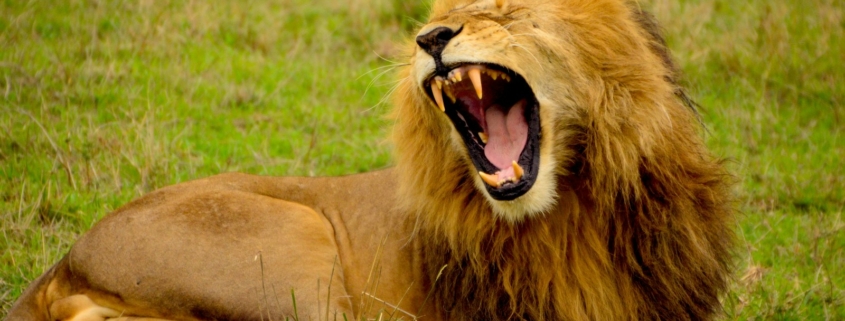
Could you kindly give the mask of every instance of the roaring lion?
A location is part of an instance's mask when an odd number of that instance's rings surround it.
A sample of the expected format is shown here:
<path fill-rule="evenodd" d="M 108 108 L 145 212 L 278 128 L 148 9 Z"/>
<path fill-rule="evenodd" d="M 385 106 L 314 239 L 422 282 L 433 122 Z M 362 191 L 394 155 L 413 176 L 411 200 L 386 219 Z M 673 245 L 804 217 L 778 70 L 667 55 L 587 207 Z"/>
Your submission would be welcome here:
<path fill-rule="evenodd" d="M 337 178 L 262 177 L 240 174 L 226 174 L 159 189 L 115 211 L 87 232 L 58 263 L 35 281 L 18 300 L 7 320 L 113 320 L 139 318 L 183 320 L 213 320 L 356 319 L 390 317 L 397 319 L 452 320 L 703 320 L 717 316 L 730 269 L 733 219 L 729 173 L 705 148 L 697 112 L 677 82 L 677 72 L 654 20 L 633 1 L 613 0 L 444 0 L 434 3 L 429 21 L 408 46 L 410 63 L 401 70 L 393 114 L 396 168 Z"/>

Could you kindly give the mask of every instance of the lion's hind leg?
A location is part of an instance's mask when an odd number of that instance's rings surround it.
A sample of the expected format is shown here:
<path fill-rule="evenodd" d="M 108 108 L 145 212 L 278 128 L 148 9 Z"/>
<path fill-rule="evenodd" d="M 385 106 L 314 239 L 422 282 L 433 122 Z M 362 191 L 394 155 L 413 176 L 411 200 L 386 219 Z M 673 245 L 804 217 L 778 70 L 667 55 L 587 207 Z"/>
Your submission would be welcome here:
<path fill-rule="evenodd" d="M 51 321 L 55 320 L 62 321 L 90 321 L 121 320 L 123 313 L 115 309 L 103 306 L 95 302 L 88 294 L 96 294 L 75 283 L 69 269 L 67 258 L 63 258 L 40 277 L 25 291 L 6 317 L 6 321 L 32 320 Z"/>
<path fill-rule="evenodd" d="M 52 303 L 49 308 L 50 314 L 52 320 L 70 321 L 167 321 L 166 319 L 138 317 L 123 316 L 122 312 L 107 307 L 101 306 L 94 302 L 91 298 L 84 294 L 76 294 L 58 300 Z"/>
<path fill-rule="evenodd" d="M 58 300 L 52 303 L 49 308 L 50 313 L 52 320 L 75 321 L 102 321 L 121 316 L 120 312 L 109 308 L 98 305 L 92 301 L 89 297 L 83 294 L 76 294 Z"/>
<path fill-rule="evenodd" d="M 122 312 L 109 308 L 98 305 L 85 294 L 76 294 L 56 301 L 52 303 L 49 309 L 52 320 L 71 321 L 168 321 L 167 319 L 140 317 L 124 316 Z"/>
<path fill-rule="evenodd" d="M 106 321 L 171 321 L 168 319 L 151 318 L 141 317 L 117 317 L 119 318 L 114 318 L 106 319 Z"/>

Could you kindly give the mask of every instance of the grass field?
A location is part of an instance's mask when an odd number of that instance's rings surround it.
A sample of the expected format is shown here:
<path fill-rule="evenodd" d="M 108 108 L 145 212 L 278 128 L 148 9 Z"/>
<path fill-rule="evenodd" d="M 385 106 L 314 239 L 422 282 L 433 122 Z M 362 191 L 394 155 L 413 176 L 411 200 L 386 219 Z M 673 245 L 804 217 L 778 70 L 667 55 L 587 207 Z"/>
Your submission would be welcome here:
<path fill-rule="evenodd" d="M 390 166 L 391 147 L 386 141 L 390 123 L 382 118 L 391 106 L 382 100 L 392 87 L 391 61 L 398 61 L 393 44 L 408 35 L 425 16 L 426 5 L 397 0 L 179 1 L 175 0 L 47 1 L 0 0 L 0 250 L 0 315 L 4 315 L 27 284 L 61 257 L 79 235 L 116 207 L 151 190 L 174 183 L 230 171 L 272 175 L 339 175 Z M 845 320 L 845 73 L 845 3 L 841 0 L 730 1 L 726 0 L 653 0 L 640 3 L 656 14 L 685 73 L 685 83 L 701 106 L 710 149 L 727 160 L 737 179 L 739 218 L 736 280 L 724 300 L 727 320 Z"/>

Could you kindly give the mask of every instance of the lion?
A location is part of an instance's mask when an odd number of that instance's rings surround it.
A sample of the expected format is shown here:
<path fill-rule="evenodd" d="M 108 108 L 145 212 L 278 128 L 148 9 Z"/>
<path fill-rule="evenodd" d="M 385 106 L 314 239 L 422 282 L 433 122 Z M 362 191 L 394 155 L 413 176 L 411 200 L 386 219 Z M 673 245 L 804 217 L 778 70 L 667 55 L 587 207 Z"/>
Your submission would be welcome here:
<path fill-rule="evenodd" d="M 705 320 L 718 316 L 731 267 L 733 239 L 732 179 L 721 161 L 706 151 L 699 114 L 678 83 L 678 72 L 653 18 L 631 0 L 440 0 L 433 4 L 429 20 L 407 46 L 408 64 L 400 68 L 392 115 L 396 162 L 394 168 L 341 177 L 303 178 L 225 174 L 162 188 L 132 202 L 104 218 L 76 242 L 67 255 L 30 285 L 13 307 L 7 320 L 127 320 L 135 318 L 179 320 L 392 319 L 453 320 Z"/>

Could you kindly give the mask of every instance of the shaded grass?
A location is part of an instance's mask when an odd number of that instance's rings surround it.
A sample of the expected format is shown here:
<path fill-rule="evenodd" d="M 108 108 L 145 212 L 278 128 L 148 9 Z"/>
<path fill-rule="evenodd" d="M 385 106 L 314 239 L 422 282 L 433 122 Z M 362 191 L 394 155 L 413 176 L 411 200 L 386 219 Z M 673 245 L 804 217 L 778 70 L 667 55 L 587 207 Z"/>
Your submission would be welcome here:
<path fill-rule="evenodd" d="M 424 15 L 425 5 L 386 0 L 340 2 L 320 0 L 238 1 L 22 1 L 0 0 L 0 249 L 0 316 L 4 314 L 26 285 L 65 253 L 74 240 L 105 214 L 148 191 L 170 184 L 229 171 L 274 175 L 334 175 L 354 173 L 390 166 L 390 146 L 383 142 L 390 124 L 382 118 L 389 106 L 379 103 L 392 86 L 393 76 L 377 77 L 391 64 L 378 56 L 393 57 L 393 43 L 407 34 Z M 710 148 L 728 160 L 737 177 L 740 242 L 736 281 L 725 299 L 727 319 L 845 320 L 845 216 L 845 171 L 840 169 L 844 153 L 845 77 L 841 69 L 845 53 L 845 4 L 840 0 L 779 1 L 653 0 L 641 3 L 656 14 L 667 32 L 667 39 L 682 66 L 691 92 L 701 105 Z"/>

